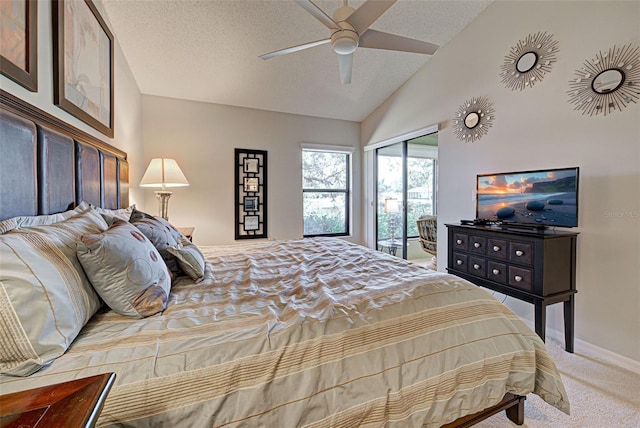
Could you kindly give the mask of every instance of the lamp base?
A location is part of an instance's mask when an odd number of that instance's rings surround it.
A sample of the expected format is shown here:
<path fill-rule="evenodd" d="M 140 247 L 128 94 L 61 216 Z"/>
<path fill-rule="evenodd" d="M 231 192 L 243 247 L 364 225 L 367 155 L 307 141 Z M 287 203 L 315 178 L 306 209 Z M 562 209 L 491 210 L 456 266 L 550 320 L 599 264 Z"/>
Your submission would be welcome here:
<path fill-rule="evenodd" d="M 156 196 L 159 201 L 159 215 L 164 219 L 168 221 L 168 205 L 169 199 L 173 192 L 169 191 L 162 190 L 160 191 L 155 191 Z"/>

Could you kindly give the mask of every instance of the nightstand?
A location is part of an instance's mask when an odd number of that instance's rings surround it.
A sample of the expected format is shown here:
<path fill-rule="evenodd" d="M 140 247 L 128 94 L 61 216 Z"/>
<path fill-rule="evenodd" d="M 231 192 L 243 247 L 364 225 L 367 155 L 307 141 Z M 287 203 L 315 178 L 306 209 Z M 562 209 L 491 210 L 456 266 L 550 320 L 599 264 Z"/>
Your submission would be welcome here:
<path fill-rule="evenodd" d="M 94 427 L 109 391 L 115 381 L 116 373 L 106 373 L 99 375 L 70 381 L 14 393 L 0 395 L 0 426 L 9 428 L 14 427 Z"/>
<path fill-rule="evenodd" d="M 181 233 L 188 239 L 192 242 L 193 233 L 195 229 L 194 227 L 177 227 L 177 230 Z"/>

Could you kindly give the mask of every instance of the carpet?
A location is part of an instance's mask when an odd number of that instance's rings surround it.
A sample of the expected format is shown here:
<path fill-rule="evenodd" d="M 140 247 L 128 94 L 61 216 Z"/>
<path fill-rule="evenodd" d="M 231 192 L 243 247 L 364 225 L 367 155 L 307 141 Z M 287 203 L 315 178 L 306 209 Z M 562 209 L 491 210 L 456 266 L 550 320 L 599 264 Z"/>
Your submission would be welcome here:
<path fill-rule="evenodd" d="M 543 401 L 537 396 L 530 393 L 525 402 L 525 422 L 521 427 L 534 428 L 640 428 L 640 374 L 638 374 L 578 352 L 571 354 L 564 351 L 563 344 L 547 337 L 546 344 L 561 374 L 571 404 L 571 415 L 568 416 Z M 505 414 L 502 412 L 474 426 L 484 428 L 512 428 L 517 426 L 507 419 Z"/>

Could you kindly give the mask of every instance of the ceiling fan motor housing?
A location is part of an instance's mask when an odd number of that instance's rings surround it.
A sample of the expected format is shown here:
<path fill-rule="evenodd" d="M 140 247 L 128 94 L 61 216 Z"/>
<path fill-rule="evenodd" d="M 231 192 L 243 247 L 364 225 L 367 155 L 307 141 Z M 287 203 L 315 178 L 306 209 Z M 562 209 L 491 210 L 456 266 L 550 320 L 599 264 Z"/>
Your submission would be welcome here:
<path fill-rule="evenodd" d="M 342 29 L 334 32 L 331 36 L 331 44 L 333 49 L 337 54 L 344 55 L 352 54 L 358 46 L 359 39 L 359 35 L 352 25 L 347 22 L 347 18 L 356 10 L 354 8 L 347 6 L 343 6 L 336 10 L 333 15 L 333 19 Z"/>

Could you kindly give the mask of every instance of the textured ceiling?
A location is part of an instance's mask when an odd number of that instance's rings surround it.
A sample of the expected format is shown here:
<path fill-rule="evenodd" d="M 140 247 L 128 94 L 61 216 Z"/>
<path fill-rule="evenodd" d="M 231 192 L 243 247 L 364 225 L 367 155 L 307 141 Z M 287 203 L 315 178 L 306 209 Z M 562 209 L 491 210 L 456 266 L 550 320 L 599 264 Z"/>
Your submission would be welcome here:
<path fill-rule="evenodd" d="M 283 0 L 184 1 L 180 0 L 102 0 L 105 11 L 140 89 L 145 94 L 322 117 L 361 121 L 366 117 L 429 60 L 432 56 L 372 49 L 358 48 L 354 55 L 352 85 L 341 85 L 338 70 L 337 57 L 328 44 L 264 61 L 257 57 L 261 54 L 329 37 L 329 30 L 293 1 Z M 398 0 L 371 28 L 422 40 L 444 46 L 490 4 L 492 0 Z M 317 0 L 316 4 L 329 15 L 343 4 L 342 0 Z M 348 4 L 356 9 L 363 1 L 352 0 Z"/>

